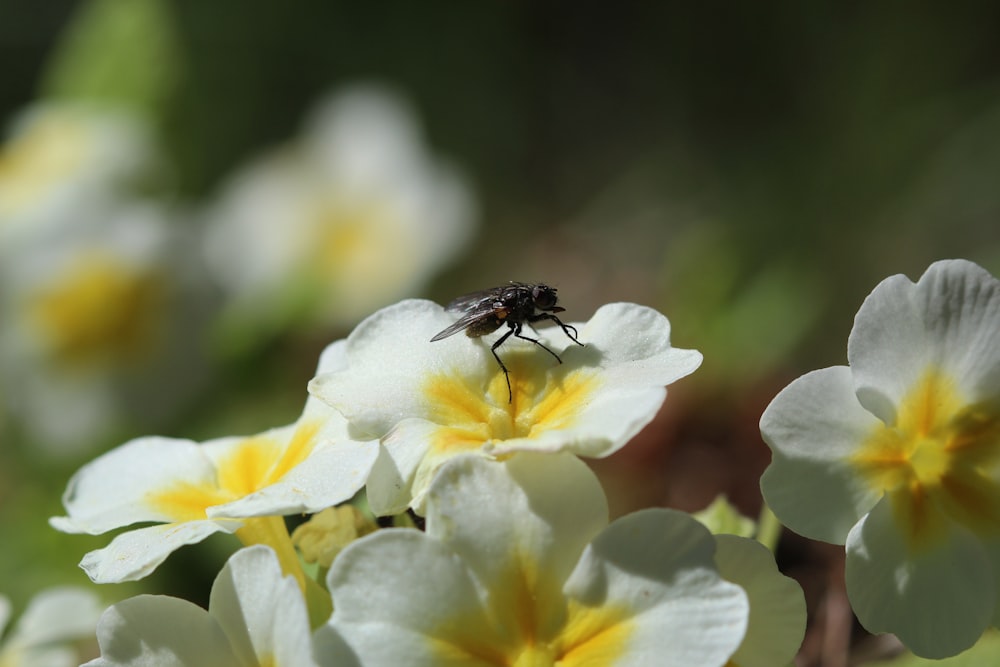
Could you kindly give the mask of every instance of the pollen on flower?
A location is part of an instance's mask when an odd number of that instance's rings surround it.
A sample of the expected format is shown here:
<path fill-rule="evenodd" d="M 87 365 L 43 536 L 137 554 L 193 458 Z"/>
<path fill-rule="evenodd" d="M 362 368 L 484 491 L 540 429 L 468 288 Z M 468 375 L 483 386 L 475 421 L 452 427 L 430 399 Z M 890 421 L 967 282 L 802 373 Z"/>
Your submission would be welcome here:
<path fill-rule="evenodd" d="M 547 354 L 542 357 L 543 364 L 529 352 L 505 352 L 504 360 L 510 372 L 511 395 L 509 401 L 506 380 L 500 368 L 491 376 L 486 387 L 475 378 L 454 374 L 441 374 L 431 377 L 424 386 L 424 393 L 431 407 L 431 420 L 442 426 L 435 435 L 431 448 L 439 453 L 478 449 L 486 443 L 538 436 L 546 431 L 571 427 L 599 383 L 593 372 L 582 369 L 563 370 L 548 363 L 551 359 Z"/>
<path fill-rule="evenodd" d="M 948 515 L 979 534 L 996 536 L 1000 531 L 1000 488 L 986 467 L 1000 456 L 1000 411 L 970 404 L 958 391 L 955 381 L 942 371 L 932 368 L 927 370 L 900 403 L 894 424 L 880 425 L 861 446 L 853 457 L 854 464 L 875 489 L 886 492 L 891 498 L 894 512 L 913 549 L 929 546 L 944 536 L 945 524 L 943 518 Z"/>

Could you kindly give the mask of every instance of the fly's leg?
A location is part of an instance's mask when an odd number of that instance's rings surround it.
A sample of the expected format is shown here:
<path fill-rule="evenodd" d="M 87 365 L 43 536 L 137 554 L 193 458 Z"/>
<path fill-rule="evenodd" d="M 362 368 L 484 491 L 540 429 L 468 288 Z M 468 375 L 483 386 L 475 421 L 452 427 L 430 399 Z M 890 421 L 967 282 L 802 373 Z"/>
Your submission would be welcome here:
<path fill-rule="evenodd" d="M 538 340 L 527 336 L 521 335 L 521 326 L 519 324 L 513 331 L 514 337 L 524 340 L 529 341 L 545 350 L 561 364 L 562 362 L 561 358 L 554 352 Z"/>
<path fill-rule="evenodd" d="M 511 324 L 507 332 L 502 335 L 491 347 L 491 351 L 504 374 L 508 389 L 509 399 L 508 403 L 512 403 L 512 391 L 509 376 L 509 371 L 497 353 L 497 348 L 508 338 L 513 334 L 518 337 L 520 337 L 515 330 L 515 325 Z M 516 326 L 517 330 L 519 331 L 520 327 Z"/>
<path fill-rule="evenodd" d="M 543 320 L 549 320 L 555 322 L 572 341 L 581 346 L 585 345 L 578 340 L 578 332 L 576 328 L 571 325 L 564 324 L 556 315 L 549 313 L 539 313 L 539 314 L 529 317 L 528 321 L 533 323 Z M 535 341 L 538 345 L 542 344 Z"/>

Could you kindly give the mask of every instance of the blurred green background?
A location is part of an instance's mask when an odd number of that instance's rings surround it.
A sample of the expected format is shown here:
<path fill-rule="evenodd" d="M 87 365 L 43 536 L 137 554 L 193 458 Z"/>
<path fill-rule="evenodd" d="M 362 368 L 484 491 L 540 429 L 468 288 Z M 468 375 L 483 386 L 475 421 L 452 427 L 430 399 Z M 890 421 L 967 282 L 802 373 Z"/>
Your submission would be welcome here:
<path fill-rule="evenodd" d="M 585 320 L 602 303 L 621 300 L 653 305 L 671 318 L 674 345 L 702 350 L 704 368 L 672 389 L 665 412 L 632 447 L 596 467 L 608 486 L 615 514 L 650 503 L 697 509 L 723 491 L 750 515 L 758 511 L 757 476 L 769 459 L 755 426 L 762 408 L 787 381 L 813 368 L 846 363 L 846 342 L 857 307 L 879 280 L 899 272 L 916 279 L 933 260 L 963 256 L 1000 275 L 1000 5 L 992 3 L 752 3 L 386 2 L 136 1 L 127 12 L 120 3 L 8 0 L 0 5 L 0 118 L 7 119 L 41 98 L 104 96 L 141 109 L 153 122 L 170 174 L 153 190 L 191 208 L 211 200 L 230 174 L 257 154 L 296 137 L 311 106 L 323 95 L 361 80 L 388 83 L 412 102 L 430 150 L 463 169 L 478 201 L 479 228 L 470 247 L 409 294 L 439 300 L 513 279 L 556 284 L 570 320 Z M 86 455 L 56 459 L 41 456 L 12 413 L 0 425 L 0 520 L 6 532 L 0 555 L 0 590 L 20 604 L 49 583 L 83 583 L 75 562 L 107 539 L 56 535 L 43 520 L 62 511 L 58 499 L 71 472 L 98 452 L 147 432 L 197 439 L 261 430 L 296 419 L 321 348 L 352 328 L 346 325 L 283 330 L 239 354 L 219 354 L 227 344 L 208 334 L 198 342 L 212 371 L 189 403 L 166 419 L 125 421 Z M 165 591 L 200 599 L 231 546 L 220 539 L 176 553 L 150 581 L 101 589 L 109 601 L 138 590 Z M 781 555 L 790 568 L 802 567 L 809 551 Z M 100 6 L 106 26 L 93 27 Z"/>

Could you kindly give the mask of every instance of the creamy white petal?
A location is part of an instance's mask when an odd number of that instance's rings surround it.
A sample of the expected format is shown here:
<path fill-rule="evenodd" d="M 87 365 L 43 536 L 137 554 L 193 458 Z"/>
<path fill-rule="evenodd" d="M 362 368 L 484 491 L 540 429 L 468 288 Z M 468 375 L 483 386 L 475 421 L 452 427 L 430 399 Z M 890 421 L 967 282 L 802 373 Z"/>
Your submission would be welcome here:
<path fill-rule="evenodd" d="M 917 655 L 930 658 L 941 658 L 956 654 L 972 646 L 991 622 L 995 610 L 997 584 L 990 560 L 981 542 L 957 524 L 945 523 L 949 534 L 916 552 L 909 547 L 893 514 L 890 502 L 886 497 L 851 531 L 847 543 L 846 579 L 848 595 L 854 610 L 862 624 L 871 632 L 893 632 Z"/>
<path fill-rule="evenodd" d="M 87 553 L 79 565 L 95 583 L 116 583 L 141 579 L 149 574 L 174 551 L 184 545 L 197 543 L 216 532 L 234 532 L 242 525 L 237 521 L 215 521 L 206 520 L 171 524 L 161 524 L 133 530 L 120 534 L 106 547 Z"/>
<path fill-rule="evenodd" d="M 688 667 L 692 665 L 722 665 L 737 650 L 747 627 L 748 599 L 740 587 L 722 580 L 713 565 L 714 540 L 704 527 L 688 515 L 673 510 L 649 509 L 634 513 L 615 521 L 588 546 L 564 589 L 566 594 L 588 606 L 627 609 L 628 616 L 621 622 L 630 628 L 626 653 L 618 664 L 634 667 Z"/>
<path fill-rule="evenodd" d="M 192 441 L 159 437 L 143 437 L 131 441 L 101 456 L 84 466 L 72 477 L 62 499 L 69 516 L 53 518 L 50 523 L 61 531 L 97 534 L 142 521 L 173 521 L 175 517 L 167 515 L 147 501 L 154 491 L 174 486 L 180 481 L 194 485 L 214 484 L 215 470 L 211 461 L 200 446 Z"/>
<path fill-rule="evenodd" d="M 760 426 L 762 436 L 772 450 L 773 460 L 761 479 L 761 489 L 768 504 L 785 525 L 804 536 L 834 543 L 844 543 L 850 529 L 877 502 L 880 495 L 859 477 L 855 467 L 847 460 L 882 422 L 863 408 L 854 394 L 851 369 L 840 366 L 811 372 L 795 380 L 775 397 L 762 415 Z"/>
<path fill-rule="evenodd" d="M 895 408 L 929 368 L 941 371 L 959 382 L 971 402 L 997 403 L 1000 383 L 1000 282 L 979 266 L 964 260 L 946 260 L 933 263 L 915 284 L 902 275 L 890 277 L 878 285 L 859 310 L 849 341 L 848 352 L 859 398 L 866 407 L 888 423 L 894 423 Z"/>
<path fill-rule="evenodd" d="M 607 501 L 596 477 L 584 463 L 570 455 L 524 454 L 516 455 L 505 462 L 492 464 L 479 460 L 447 465 L 437 476 L 428 491 L 428 505 L 433 508 L 427 520 L 427 533 L 451 547 L 475 574 L 476 579 L 490 591 L 495 610 L 514 612 L 518 606 L 511 601 L 505 604 L 496 598 L 519 593 L 506 584 L 511 576 L 516 577 L 533 592 L 537 604 L 562 603 L 561 589 L 584 548 L 608 522 Z M 489 531 L 473 531 L 468 528 L 479 524 L 489 526 Z M 556 609 L 540 609 L 541 616 L 556 615 Z"/>
<path fill-rule="evenodd" d="M 252 665 L 272 661 L 276 665 L 292 665 L 306 667 L 313 664 L 309 623 L 302 593 L 294 579 L 283 575 L 275 554 L 269 547 L 253 546 L 239 551 L 231 557 L 213 584 L 209 608 L 212 615 L 219 623 L 229 640 L 233 653 L 239 657 L 241 664 Z"/>
<path fill-rule="evenodd" d="M 101 618 L 97 630 L 102 656 L 88 663 L 84 667 L 243 667 L 246 663 L 241 663 L 230 649 L 229 642 L 218 623 L 204 610 L 190 602 L 166 596 L 140 595 L 111 606 Z"/>

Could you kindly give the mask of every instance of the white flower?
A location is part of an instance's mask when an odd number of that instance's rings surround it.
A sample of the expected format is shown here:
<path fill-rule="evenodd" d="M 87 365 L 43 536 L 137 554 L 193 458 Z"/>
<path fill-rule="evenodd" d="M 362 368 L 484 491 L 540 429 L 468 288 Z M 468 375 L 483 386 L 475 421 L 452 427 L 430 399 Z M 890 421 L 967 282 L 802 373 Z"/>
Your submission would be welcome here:
<path fill-rule="evenodd" d="M 457 335 L 432 343 L 430 338 L 454 322 L 454 317 L 432 302 L 411 299 L 379 311 L 360 324 L 347 339 L 330 346 L 331 372 L 320 374 L 310 384 L 310 391 L 345 415 L 355 438 L 381 438 L 384 449 L 368 481 L 368 499 L 375 514 L 393 514 L 409 506 L 420 510 L 426 488 L 440 464 L 454 455 L 473 451 L 497 458 L 521 451 L 570 452 L 581 456 L 604 457 L 619 449 L 655 416 L 666 396 L 666 385 L 694 371 L 702 361 L 698 351 L 671 348 L 669 321 L 655 310 L 631 304 L 610 304 L 599 309 L 588 323 L 576 325 L 583 348 L 571 342 L 558 327 L 537 332 L 540 340 L 561 357 L 561 363 L 533 344 L 511 337 L 499 350 L 510 373 L 511 394 L 489 347 L 494 337 L 472 338 Z"/>
<path fill-rule="evenodd" d="M 121 110 L 80 104 L 46 103 L 26 109 L 12 123 L 5 141 L 0 147 L 0 248 L 9 248 L 20 236 L 36 234 L 38 226 L 44 227 L 55 221 L 73 217 L 80 205 L 95 196 L 103 196 L 126 185 L 153 162 L 152 143 L 148 128 L 137 118 Z"/>
<path fill-rule="evenodd" d="M 773 462 L 761 481 L 765 497 L 779 519 L 801 535 L 847 546 L 846 577 L 849 598 L 861 622 L 872 632 L 893 631 L 915 654 L 937 658 L 953 655 L 973 645 L 987 627 L 1000 621 L 1000 282 L 977 265 L 959 259 L 933 263 L 916 284 L 899 274 L 880 283 L 860 308 L 848 344 L 849 365 L 814 371 L 793 382 L 775 398 L 761 419 L 761 432 L 773 451 Z"/>
<path fill-rule="evenodd" d="M 721 579 L 713 566 L 714 541 L 706 529 L 685 514 L 665 509 L 644 510 L 607 525 L 607 504 L 597 480 L 581 461 L 567 455 L 521 454 L 501 464 L 466 455 L 446 464 L 428 492 L 426 534 L 412 529 L 384 529 L 353 543 L 335 560 L 327 578 L 336 609 L 326 630 L 343 639 L 362 664 L 426 666 L 495 664 L 574 667 L 578 665 L 679 667 L 723 665 L 738 647 L 747 625 L 747 601 L 742 589 Z M 335 665 L 340 656 L 318 651 L 322 664 Z"/>
<path fill-rule="evenodd" d="M 256 667 L 266 665 L 283 665 L 302 667 L 314 666 L 309 624 L 304 599 L 294 579 L 283 575 L 275 553 L 262 545 L 240 550 L 230 558 L 213 584 L 208 611 L 184 600 L 165 596 L 141 595 L 111 606 L 102 616 L 97 628 L 101 657 L 86 663 L 86 667 Z"/>
<path fill-rule="evenodd" d="M 132 417 L 154 419 L 176 409 L 200 374 L 192 368 L 197 360 L 193 341 L 201 332 L 182 245 L 171 215 L 159 205 L 110 197 L 80 202 L 72 216 L 2 249 L 0 264 L 0 374 L 12 404 L 11 411 L 40 446 L 65 451 L 87 447 L 111 430 L 117 422 Z M 149 388 L 150 377 L 159 379 L 154 390 Z"/>
<path fill-rule="evenodd" d="M 222 194 L 220 203 L 209 214 L 206 249 L 210 265 L 233 300 L 233 312 L 240 322 L 255 321 L 272 327 L 292 324 L 352 324 L 371 310 L 415 291 L 464 246 L 471 234 L 474 208 L 468 188 L 454 171 L 427 153 L 412 110 L 402 98 L 377 86 L 357 86 L 319 103 L 298 142 L 291 148 L 266 157 L 237 174 Z"/>
<path fill-rule="evenodd" d="M 341 416 L 315 399 L 309 399 L 297 423 L 248 437 L 225 437 L 200 444 L 191 441 L 158 437 L 141 437 L 105 454 L 83 467 L 71 479 L 63 500 L 69 516 L 49 519 L 54 528 L 67 532 L 97 534 L 144 521 L 158 524 L 134 529 L 116 536 L 107 547 L 88 553 L 80 564 L 95 583 L 130 581 L 146 576 L 180 546 L 197 542 L 216 532 L 235 533 L 245 544 L 266 543 L 277 549 L 281 562 L 305 584 L 282 518 L 286 514 L 315 512 L 349 499 L 363 484 L 378 451 L 376 442 L 356 442 L 348 438 L 346 424 Z M 320 370 L 329 363 L 321 359 Z"/>
<path fill-rule="evenodd" d="M 92 637 L 101 611 L 98 599 L 93 593 L 79 588 L 63 587 L 49 589 L 40 593 L 33 598 L 15 626 L 0 645 L 0 665 L 7 667 L 73 667 L 79 664 L 79 656 L 71 644 L 75 641 Z M 0 595 L 0 635 L 1 637 L 10 617 L 10 602 Z"/>

